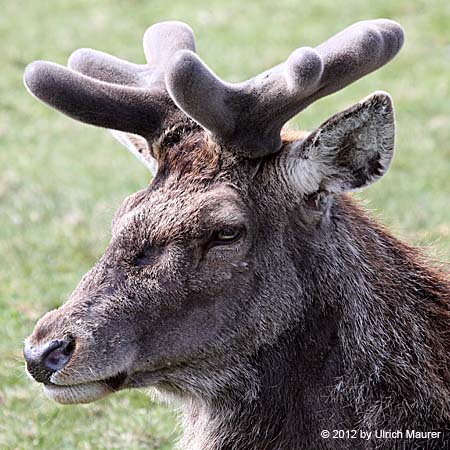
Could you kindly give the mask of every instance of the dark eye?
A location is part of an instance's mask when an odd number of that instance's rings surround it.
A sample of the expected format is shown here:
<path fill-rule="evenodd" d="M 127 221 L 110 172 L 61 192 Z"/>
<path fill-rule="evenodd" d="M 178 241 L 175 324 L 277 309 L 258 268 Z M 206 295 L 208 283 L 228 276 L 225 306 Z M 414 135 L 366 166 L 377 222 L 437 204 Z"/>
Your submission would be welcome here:
<path fill-rule="evenodd" d="M 219 230 L 214 233 L 213 239 L 216 244 L 227 244 L 235 241 L 239 239 L 241 235 L 241 230 L 237 228 L 227 227 Z"/>

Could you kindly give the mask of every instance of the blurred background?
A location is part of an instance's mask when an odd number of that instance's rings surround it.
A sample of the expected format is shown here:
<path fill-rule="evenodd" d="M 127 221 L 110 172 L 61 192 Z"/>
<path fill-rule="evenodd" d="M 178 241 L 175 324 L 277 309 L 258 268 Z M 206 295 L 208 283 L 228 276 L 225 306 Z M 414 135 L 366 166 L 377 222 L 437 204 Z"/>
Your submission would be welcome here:
<path fill-rule="evenodd" d="M 92 47 L 135 62 L 144 62 L 141 41 L 145 29 L 155 22 L 171 19 L 187 21 L 196 33 L 198 53 L 223 78 L 230 81 L 244 80 L 286 59 L 292 50 L 303 45 L 315 46 L 355 21 L 381 17 L 395 19 L 405 27 L 406 44 L 399 57 L 384 68 L 340 92 L 313 105 L 293 121 L 292 128 L 312 129 L 330 116 L 378 89 L 388 90 L 395 100 L 398 128 L 397 150 L 392 169 L 382 181 L 358 195 L 396 235 L 422 247 L 431 255 L 447 263 L 450 259 L 450 2 L 446 0 L 310 0 L 208 1 L 198 0 L 64 0 L 58 1 L 2 0 L 0 20 L 0 53 L 3 59 L 0 80 L 0 449 L 172 449 L 177 436 L 175 416 L 164 407 L 154 404 L 145 391 L 122 392 L 92 405 L 63 407 L 50 402 L 24 374 L 21 352 L 23 339 L 32 331 L 35 321 L 47 311 L 60 305 L 72 291 L 80 278 L 102 253 L 109 240 L 111 219 L 122 198 L 148 184 L 150 174 L 105 131 L 77 123 L 39 103 L 28 94 L 22 84 L 23 69 L 31 60 L 46 59 L 65 64 L 70 53 L 78 47 Z"/>

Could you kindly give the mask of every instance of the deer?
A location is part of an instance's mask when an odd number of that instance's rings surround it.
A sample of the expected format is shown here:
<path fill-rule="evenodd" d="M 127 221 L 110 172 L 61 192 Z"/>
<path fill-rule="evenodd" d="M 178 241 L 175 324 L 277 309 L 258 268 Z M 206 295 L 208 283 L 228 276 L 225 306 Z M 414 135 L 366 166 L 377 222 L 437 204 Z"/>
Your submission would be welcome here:
<path fill-rule="evenodd" d="M 159 401 L 181 405 L 183 430 L 179 445 L 184 450 L 227 450 L 450 449 L 450 328 L 450 282 L 446 268 L 395 237 L 352 197 L 352 192 L 369 186 L 385 175 L 394 156 L 395 121 L 392 97 L 380 90 L 327 120 L 312 132 L 290 130 L 286 123 L 317 100 L 340 90 L 391 61 L 405 42 L 403 28 L 389 18 L 357 22 L 316 47 L 299 47 L 283 62 L 246 81 L 232 84 L 222 80 L 196 54 L 193 30 L 178 20 L 152 25 L 143 36 L 146 64 L 132 63 L 93 49 L 77 49 L 65 66 L 38 60 L 26 66 L 24 84 L 33 96 L 75 120 L 106 129 L 146 165 L 153 177 L 149 185 L 126 198 L 113 217 L 111 239 L 104 253 L 62 306 L 42 316 L 23 348 L 27 371 L 49 398 L 61 404 L 89 403 L 124 389 L 149 387 Z M 344 438 L 335 435 L 338 430 L 366 434 Z"/>

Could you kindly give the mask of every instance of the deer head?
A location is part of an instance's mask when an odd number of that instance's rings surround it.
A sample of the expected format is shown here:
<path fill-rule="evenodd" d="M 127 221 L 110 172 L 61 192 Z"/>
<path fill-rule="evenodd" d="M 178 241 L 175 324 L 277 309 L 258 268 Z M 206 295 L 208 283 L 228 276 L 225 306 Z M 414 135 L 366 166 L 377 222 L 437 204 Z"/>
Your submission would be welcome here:
<path fill-rule="evenodd" d="M 360 21 L 315 48 L 299 48 L 283 63 L 247 81 L 235 84 L 223 82 L 196 56 L 193 33 L 187 25 L 175 21 L 153 25 L 144 35 L 144 49 L 148 64 L 136 65 L 95 50 L 79 49 L 69 59 L 68 68 L 48 62 L 34 62 L 25 69 L 25 84 L 30 92 L 45 103 L 82 122 L 107 128 L 151 169 L 155 177 L 149 186 L 125 199 L 112 221 L 112 238 L 105 253 L 81 281 L 67 303 L 41 318 L 24 349 L 29 373 L 43 385 L 48 396 L 61 403 L 91 402 L 121 388 L 155 386 L 161 393 L 208 399 L 231 387 L 252 396 L 247 385 L 254 371 L 251 359 L 261 346 L 276 342 L 281 333 L 299 324 L 314 299 L 316 254 L 327 252 L 327 230 L 336 226 L 330 212 L 343 193 L 368 186 L 385 174 L 393 157 L 395 132 L 393 107 L 390 95 L 378 91 L 350 108 L 335 115 L 311 133 L 290 133 L 281 130 L 287 121 L 315 101 L 342 88 L 387 63 L 401 48 L 404 36 L 399 25 L 389 20 Z"/>

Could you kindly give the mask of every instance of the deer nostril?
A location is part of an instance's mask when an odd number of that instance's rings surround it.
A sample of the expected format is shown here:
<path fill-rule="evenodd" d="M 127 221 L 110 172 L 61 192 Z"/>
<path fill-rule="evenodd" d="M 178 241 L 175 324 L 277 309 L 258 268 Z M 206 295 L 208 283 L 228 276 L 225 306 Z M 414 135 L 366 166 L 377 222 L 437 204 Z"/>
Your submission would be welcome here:
<path fill-rule="evenodd" d="M 33 377 L 37 381 L 49 384 L 51 375 L 55 372 L 62 369 L 68 362 L 75 348 L 75 339 L 68 337 L 61 340 L 54 340 L 42 345 L 32 345 L 26 342 L 24 349 L 24 356 L 27 363 L 27 367 L 28 371 Z"/>
<path fill-rule="evenodd" d="M 55 371 L 61 370 L 68 362 L 75 347 L 74 339 L 66 339 L 61 341 L 53 341 L 49 347 L 46 351 L 42 356 L 42 361 L 44 366 L 48 369 Z"/>

